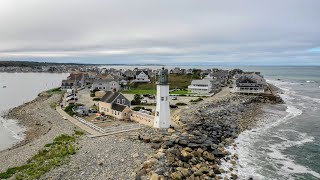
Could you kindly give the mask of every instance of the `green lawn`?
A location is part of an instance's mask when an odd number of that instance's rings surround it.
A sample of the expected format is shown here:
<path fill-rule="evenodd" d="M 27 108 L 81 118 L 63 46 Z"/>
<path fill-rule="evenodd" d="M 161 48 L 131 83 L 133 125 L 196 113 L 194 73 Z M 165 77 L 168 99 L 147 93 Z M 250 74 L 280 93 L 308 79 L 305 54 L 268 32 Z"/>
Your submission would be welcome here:
<path fill-rule="evenodd" d="M 121 91 L 123 92 L 121 93 L 128 94 L 156 94 L 156 85 L 154 81 L 154 78 L 152 78 L 151 81 L 151 83 L 131 83 L 130 86 L 130 90 Z M 169 77 L 170 89 L 185 89 L 190 85 L 193 78 L 192 75 L 186 75 L 170 74 Z M 169 94 L 177 94 L 181 95 L 188 94 L 188 91 L 186 90 L 179 90 L 181 91 L 176 91 Z"/>
<path fill-rule="evenodd" d="M 184 95 L 188 94 L 188 90 L 176 90 L 178 91 L 173 91 L 169 93 L 172 94 Z"/>
<path fill-rule="evenodd" d="M 124 94 L 137 94 L 141 95 L 144 94 L 148 94 L 155 95 L 156 94 L 156 90 L 154 89 L 132 89 L 128 90 L 125 90 L 121 92 Z"/>
<path fill-rule="evenodd" d="M 58 94 L 62 94 L 66 91 L 61 90 L 61 88 L 55 88 L 51 89 L 47 91 L 46 91 L 49 95 Z"/>

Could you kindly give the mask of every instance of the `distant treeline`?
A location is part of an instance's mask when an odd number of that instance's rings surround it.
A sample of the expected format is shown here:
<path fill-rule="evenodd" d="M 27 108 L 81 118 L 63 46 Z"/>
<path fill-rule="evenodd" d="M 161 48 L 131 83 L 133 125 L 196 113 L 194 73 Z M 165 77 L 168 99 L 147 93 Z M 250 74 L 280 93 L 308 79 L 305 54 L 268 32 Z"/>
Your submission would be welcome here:
<path fill-rule="evenodd" d="M 113 66 L 163 66 L 165 65 L 157 64 L 90 64 L 72 63 L 62 63 L 44 62 L 26 61 L 0 61 L 0 67 L 28 67 L 47 66 L 59 66 L 63 65 L 76 66 Z"/>
<path fill-rule="evenodd" d="M 70 65 L 85 66 L 91 65 L 89 64 L 85 64 L 69 63 L 61 63 L 45 62 L 41 62 L 25 61 L 0 61 L 0 67 L 29 67 L 46 66 L 53 66 Z"/>

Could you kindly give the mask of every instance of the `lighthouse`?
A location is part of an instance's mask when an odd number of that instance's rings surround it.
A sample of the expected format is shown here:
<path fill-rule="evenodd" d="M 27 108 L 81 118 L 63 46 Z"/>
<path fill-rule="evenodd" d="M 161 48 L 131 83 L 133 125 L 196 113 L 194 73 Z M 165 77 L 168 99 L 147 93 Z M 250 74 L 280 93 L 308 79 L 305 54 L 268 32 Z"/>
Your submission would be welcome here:
<path fill-rule="evenodd" d="M 162 68 L 159 73 L 159 78 L 157 84 L 157 94 L 156 99 L 157 101 L 156 106 L 155 119 L 154 124 L 154 128 L 169 128 L 171 123 L 170 109 L 169 104 L 169 91 L 168 74 L 168 70 L 163 68 Z"/>

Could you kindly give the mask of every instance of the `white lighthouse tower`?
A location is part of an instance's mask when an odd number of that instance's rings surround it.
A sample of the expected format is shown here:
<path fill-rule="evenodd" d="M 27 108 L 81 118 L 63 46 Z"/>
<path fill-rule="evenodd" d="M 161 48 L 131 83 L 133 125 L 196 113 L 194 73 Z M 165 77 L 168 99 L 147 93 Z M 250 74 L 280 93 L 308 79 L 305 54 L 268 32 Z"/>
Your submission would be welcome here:
<path fill-rule="evenodd" d="M 157 84 L 157 93 L 156 100 L 157 100 L 155 116 L 154 127 L 157 128 L 169 128 L 171 123 L 170 109 L 169 104 L 169 91 L 168 74 L 168 70 L 163 68 L 161 69 L 159 73 L 159 78 Z"/>

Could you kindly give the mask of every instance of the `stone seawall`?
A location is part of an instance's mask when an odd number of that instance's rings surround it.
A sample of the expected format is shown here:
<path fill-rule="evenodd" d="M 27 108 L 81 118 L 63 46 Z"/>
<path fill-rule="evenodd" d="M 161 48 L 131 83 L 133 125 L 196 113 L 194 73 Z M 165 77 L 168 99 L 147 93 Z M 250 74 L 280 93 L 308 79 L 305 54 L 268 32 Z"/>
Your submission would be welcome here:
<path fill-rule="evenodd" d="M 256 121 L 255 117 L 261 113 L 262 104 L 270 101 L 262 98 L 263 97 L 235 95 L 228 95 L 221 98 L 213 98 L 201 103 L 189 106 L 180 111 L 180 115 L 174 115 L 174 119 L 182 128 L 171 129 L 164 131 L 152 129 L 140 133 L 137 138 L 146 143 L 150 143 L 153 148 L 158 151 L 151 155 L 149 160 L 144 163 L 137 171 L 136 176 L 137 179 L 144 179 L 148 178 L 155 179 L 161 178 L 184 179 L 197 179 L 228 178 L 237 179 L 237 174 L 230 169 L 225 169 L 220 166 L 222 161 L 230 161 L 230 163 L 235 163 L 234 159 L 236 159 L 238 155 L 231 155 L 224 147 L 231 145 L 241 132 L 254 127 Z M 230 177 L 225 177 L 227 172 Z"/>

